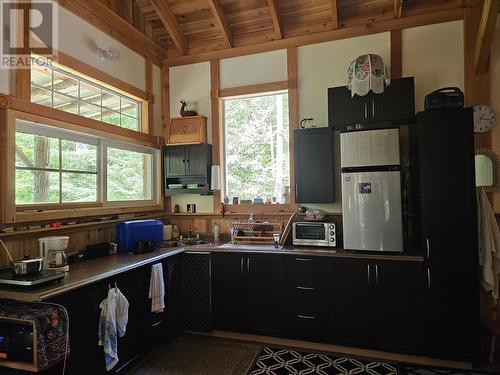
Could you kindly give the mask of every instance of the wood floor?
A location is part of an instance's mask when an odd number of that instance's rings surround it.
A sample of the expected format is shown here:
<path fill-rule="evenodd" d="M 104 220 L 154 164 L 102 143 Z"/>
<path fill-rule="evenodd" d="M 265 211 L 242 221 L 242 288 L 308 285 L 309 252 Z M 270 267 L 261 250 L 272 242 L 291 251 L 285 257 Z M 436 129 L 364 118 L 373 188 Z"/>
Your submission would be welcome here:
<path fill-rule="evenodd" d="M 272 337 L 238 333 L 233 332 L 221 331 L 216 330 L 210 333 L 188 332 L 194 334 L 222 338 L 251 343 L 289 347 L 308 350 L 329 352 L 341 354 L 372 358 L 383 360 L 399 362 L 418 365 L 436 367 L 443 367 L 465 369 L 472 369 L 472 363 L 444 360 L 436 359 L 427 357 L 386 352 L 335 345 L 310 342 Z"/>

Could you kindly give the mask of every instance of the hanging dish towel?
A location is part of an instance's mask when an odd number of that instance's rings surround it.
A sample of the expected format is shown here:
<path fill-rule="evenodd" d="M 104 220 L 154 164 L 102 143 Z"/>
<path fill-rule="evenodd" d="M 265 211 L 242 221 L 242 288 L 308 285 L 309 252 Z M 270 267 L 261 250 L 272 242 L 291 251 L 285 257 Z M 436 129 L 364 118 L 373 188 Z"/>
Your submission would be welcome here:
<path fill-rule="evenodd" d="M 478 232 L 479 262 L 482 268 L 482 284 L 485 290 L 492 293 L 493 298 L 498 301 L 498 286 L 500 270 L 500 231 L 494 213 L 484 189 L 477 190 L 478 226 Z"/>
<path fill-rule="evenodd" d="M 164 310 L 165 306 L 164 300 L 165 296 L 165 289 L 163 275 L 163 268 L 161 263 L 157 263 L 152 266 L 151 273 L 150 282 L 149 297 L 151 300 L 151 311 L 154 313 L 162 312 Z"/>
<path fill-rule="evenodd" d="M 126 332 L 126 328 L 128 321 L 128 313 L 129 303 L 125 297 L 118 288 L 109 289 L 107 298 L 100 303 L 101 312 L 98 331 L 98 345 L 103 346 L 105 357 L 105 363 L 107 371 L 109 371 L 119 362 L 118 353 L 118 337 L 123 337 Z"/>

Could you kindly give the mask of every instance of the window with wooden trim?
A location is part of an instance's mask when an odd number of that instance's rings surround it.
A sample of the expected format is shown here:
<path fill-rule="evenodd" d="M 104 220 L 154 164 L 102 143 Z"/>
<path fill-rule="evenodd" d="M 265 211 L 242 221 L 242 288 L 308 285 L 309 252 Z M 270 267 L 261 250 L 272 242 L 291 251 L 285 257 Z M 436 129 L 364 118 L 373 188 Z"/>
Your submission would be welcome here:
<path fill-rule="evenodd" d="M 159 163 L 159 150 L 84 134 L 20 120 L 16 120 L 15 143 L 15 201 L 18 208 L 34 206 L 60 207 L 69 207 L 85 205 L 96 206 L 109 206 L 118 205 L 123 206 L 139 204 L 157 204 L 158 167 Z"/>
<path fill-rule="evenodd" d="M 139 132 L 142 128 L 141 118 L 142 102 L 131 96 L 125 95 L 117 90 L 113 90 L 106 85 L 101 85 L 94 80 L 92 81 L 76 74 L 72 71 L 66 70 L 62 67 L 42 64 L 35 58 L 31 67 L 31 102 L 107 123 Z"/>
<path fill-rule="evenodd" d="M 225 164 L 224 169 L 224 194 L 232 201 L 232 197 L 238 197 L 242 203 L 248 203 L 260 198 L 264 202 L 270 202 L 286 204 L 290 203 L 290 171 L 289 120 L 288 91 L 265 93 L 255 95 L 223 99 L 224 153 Z"/>

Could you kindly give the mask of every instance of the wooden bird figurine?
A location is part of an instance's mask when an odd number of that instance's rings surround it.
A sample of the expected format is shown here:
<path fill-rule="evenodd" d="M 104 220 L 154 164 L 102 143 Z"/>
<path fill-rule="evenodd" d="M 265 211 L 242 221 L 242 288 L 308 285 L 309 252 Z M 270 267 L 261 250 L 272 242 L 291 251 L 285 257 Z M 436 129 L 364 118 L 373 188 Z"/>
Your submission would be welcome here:
<path fill-rule="evenodd" d="M 198 115 L 196 111 L 188 111 L 185 109 L 187 104 L 186 101 L 182 100 L 181 99 L 181 103 L 182 105 L 180 111 L 180 115 L 183 117 L 196 116 Z"/>

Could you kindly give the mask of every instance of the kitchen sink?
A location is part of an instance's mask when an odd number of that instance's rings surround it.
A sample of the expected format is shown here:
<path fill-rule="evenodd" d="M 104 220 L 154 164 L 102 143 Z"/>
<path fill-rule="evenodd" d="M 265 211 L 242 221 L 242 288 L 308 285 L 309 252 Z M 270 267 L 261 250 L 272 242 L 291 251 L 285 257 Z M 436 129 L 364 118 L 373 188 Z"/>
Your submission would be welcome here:
<path fill-rule="evenodd" d="M 207 242 L 202 240 L 196 239 L 184 239 L 180 242 L 181 245 L 192 246 L 199 245 L 203 245 L 210 244 Z"/>

